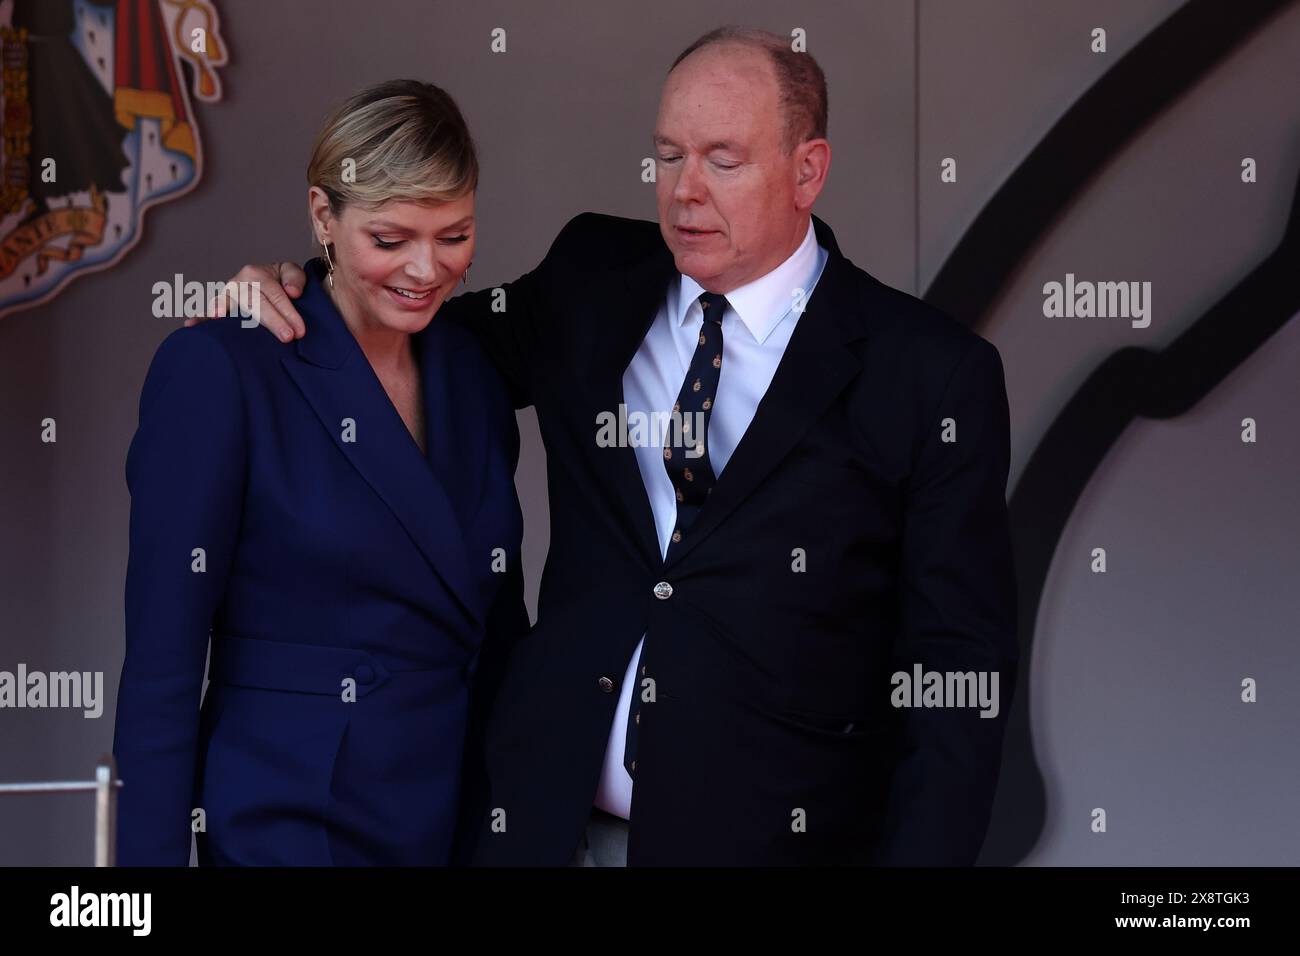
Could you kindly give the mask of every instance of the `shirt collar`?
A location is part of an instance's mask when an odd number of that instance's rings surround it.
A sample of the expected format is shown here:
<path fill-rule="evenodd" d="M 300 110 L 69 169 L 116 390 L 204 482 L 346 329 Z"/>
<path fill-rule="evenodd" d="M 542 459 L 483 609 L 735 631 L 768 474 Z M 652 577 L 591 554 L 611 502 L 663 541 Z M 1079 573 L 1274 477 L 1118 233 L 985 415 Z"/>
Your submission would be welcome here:
<path fill-rule="evenodd" d="M 808 229 L 800 245 L 790 257 L 768 273 L 725 294 L 727 302 L 758 343 L 762 344 L 779 323 L 792 310 L 794 289 L 804 289 L 806 298 L 818 274 L 821 254 L 810 217 Z M 675 316 L 678 326 L 682 325 L 704 289 L 694 279 L 681 274 Z"/>

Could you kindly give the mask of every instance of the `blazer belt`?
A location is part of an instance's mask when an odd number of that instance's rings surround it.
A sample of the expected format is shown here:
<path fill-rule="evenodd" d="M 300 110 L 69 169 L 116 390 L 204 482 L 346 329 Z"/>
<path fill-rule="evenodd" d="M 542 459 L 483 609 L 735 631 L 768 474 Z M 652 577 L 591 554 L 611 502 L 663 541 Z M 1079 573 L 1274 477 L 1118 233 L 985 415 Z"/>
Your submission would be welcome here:
<path fill-rule="evenodd" d="M 387 683 L 394 673 L 368 652 L 358 649 L 244 638 L 213 633 L 208 675 L 211 682 L 247 687 L 334 696 L 340 696 L 345 688 L 344 679 L 354 679 L 357 699 L 363 697 Z"/>

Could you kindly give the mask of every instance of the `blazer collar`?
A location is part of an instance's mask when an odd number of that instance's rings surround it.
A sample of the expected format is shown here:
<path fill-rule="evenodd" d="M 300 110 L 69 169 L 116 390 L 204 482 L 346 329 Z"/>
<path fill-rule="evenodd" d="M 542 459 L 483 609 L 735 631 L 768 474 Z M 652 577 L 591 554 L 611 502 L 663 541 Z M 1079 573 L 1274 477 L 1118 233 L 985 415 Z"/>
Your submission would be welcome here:
<path fill-rule="evenodd" d="M 301 313 L 309 313 L 308 334 L 295 342 L 298 355 L 306 361 L 321 368 L 339 369 L 354 351 L 359 351 L 359 347 L 326 289 L 327 271 L 323 258 L 314 258 L 304 264 L 307 280 L 303 293 L 295 305 Z"/>
<path fill-rule="evenodd" d="M 797 324 L 771 382 L 741 440 L 687 534 L 664 565 L 665 571 L 685 559 L 726 517 L 760 486 L 861 370 L 861 360 L 850 344 L 868 337 L 865 306 L 855 267 L 840 251 L 830 227 L 813 216 L 818 241 L 828 252 L 827 262 Z"/>
<path fill-rule="evenodd" d="M 843 255 L 829 225 L 815 216 L 811 217 L 817 241 L 828 253 L 827 261 L 767 391 L 745 433 L 684 541 L 676 547 L 665 568 L 681 561 L 770 474 L 859 371 L 862 364 L 848 344 L 867 337 L 866 308 L 854 265 Z M 670 250 L 660 242 L 653 253 L 624 272 L 622 298 L 600 324 L 585 378 L 596 409 L 615 411 L 623 400 L 622 377 L 665 298 L 669 283 L 680 279 Z M 596 459 L 603 463 L 639 552 L 654 566 L 662 561 L 653 516 L 633 448 L 596 449 Z"/>
<path fill-rule="evenodd" d="M 608 371 L 608 359 L 612 356 L 616 359 L 624 353 L 629 362 L 639 345 L 673 281 L 680 282 L 684 277 L 676 269 L 672 253 L 665 244 L 660 243 L 652 254 L 625 272 L 625 297 L 630 314 L 627 321 L 609 321 L 601 325 L 601 344 L 593 356 Z M 814 214 L 811 219 L 817 244 L 826 249 L 828 254 L 826 266 L 814 292 L 824 292 L 827 279 L 835 286 L 841 286 L 855 266 L 844 257 L 830 227 Z M 837 312 L 832 317 L 836 339 L 843 341 L 859 337 L 865 332 L 860 315 L 853 312 Z M 626 361 L 617 369 L 620 376 L 627 365 Z"/>
<path fill-rule="evenodd" d="M 451 496 L 426 457 L 421 452 L 323 285 L 326 273 L 321 259 L 306 262 L 307 284 L 296 305 L 308 325 L 308 334 L 296 342 L 296 355 L 284 355 L 281 360 L 339 450 L 389 508 L 430 565 L 475 623 L 483 624 L 487 611 L 483 589 L 476 586 L 470 568 L 486 567 L 486 561 L 470 561 L 462 521 Z M 421 368 L 421 393 L 425 398 L 426 438 L 437 409 L 429 399 L 430 377 L 440 372 L 426 357 Z M 354 440 L 344 441 L 344 419 L 353 422 Z"/>
<path fill-rule="evenodd" d="M 726 298 L 730 309 L 757 342 L 762 343 L 793 308 L 792 291 L 797 288 L 810 289 L 818 278 L 820 253 L 817 247 L 814 226 L 810 223 L 798 248 L 772 271 L 727 293 Z M 705 290 L 696 280 L 683 274 L 675 289 L 670 282 L 669 318 L 677 326 L 682 325 L 695 302 Z"/>

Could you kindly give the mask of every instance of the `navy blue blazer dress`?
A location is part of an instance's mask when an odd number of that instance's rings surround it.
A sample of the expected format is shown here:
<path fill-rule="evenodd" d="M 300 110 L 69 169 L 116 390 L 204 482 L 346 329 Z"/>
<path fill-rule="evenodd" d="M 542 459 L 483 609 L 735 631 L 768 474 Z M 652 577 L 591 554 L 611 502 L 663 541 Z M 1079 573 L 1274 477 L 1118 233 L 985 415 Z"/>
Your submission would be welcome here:
<path fill-rule="evenodd" d="M 519 448 L 514 414 L 502 382 L 469 333 L 436 317 L 414 340 L 421 373 L 427 455 L 422 454 L 323 287 L 322 263 L 313 259 L 298 308 L 309 326 L 306 338 L 286 344 L 233 318 L 175 331 L 160 345 L 147 375 L 126 468 L 132 500 L 126 598 L 126 651 L 119 688 L 114 747 L 120 779 L 118 864 L 187 866 L 192 831 L 204 865 L 442 865 L 455 861 L 464 759 L 474 765 L 473 720 L 485 648 L 527 627 L 518 565 L 522 521 L 512 478 Z M 209 688 L 199 707 L 210 640 Z"/>

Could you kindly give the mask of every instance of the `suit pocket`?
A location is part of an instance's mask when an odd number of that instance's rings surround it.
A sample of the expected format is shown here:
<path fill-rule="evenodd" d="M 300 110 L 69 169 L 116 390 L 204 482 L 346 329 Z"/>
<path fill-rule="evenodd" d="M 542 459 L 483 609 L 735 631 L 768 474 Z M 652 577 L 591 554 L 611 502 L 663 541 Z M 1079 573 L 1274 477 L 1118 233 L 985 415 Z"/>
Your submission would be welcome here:
<path fill-rule="evenodd" d="M 208 836 L 217 854 L 228 862 L 250 865 L 329 865 L 326 835 L 331 799 L 330 789 L 340 748 L 351 720 L 350 704 L 331 697 L 223 685 L 205 746 L 199 797 L 206 814 Z"/>
<path fill-rule="evenodd" d="M 870 722 L 869 718 L 863 715 L 835 714 L 786 707 L 778 716 L 778 720 L 786 725 L 802 731 L 824 737 L 845 740 L 867 740 L 880 738 L 887 730 Z"/>
<path fill-rule="evenodd" d="M 780 474 L 781 479 L 787 479 L 825 491 L 850 493 L 861 490 L 865 483 L 865 473 L 860 469 L 852 465 L 831 460 L 799 455 L 789 461 Z"/>

